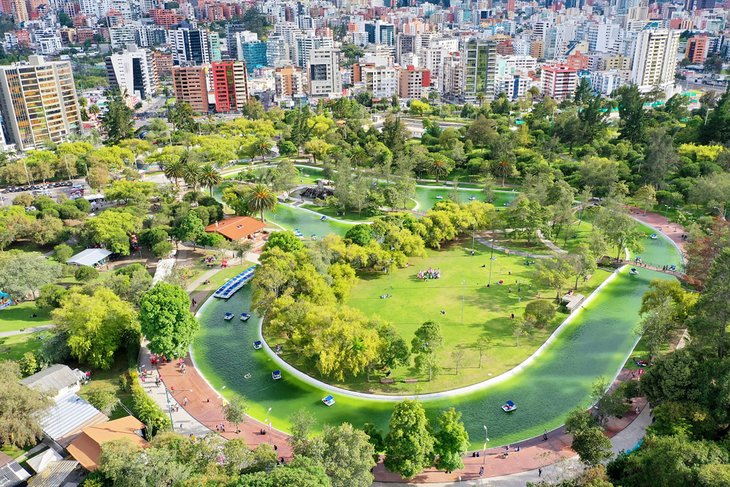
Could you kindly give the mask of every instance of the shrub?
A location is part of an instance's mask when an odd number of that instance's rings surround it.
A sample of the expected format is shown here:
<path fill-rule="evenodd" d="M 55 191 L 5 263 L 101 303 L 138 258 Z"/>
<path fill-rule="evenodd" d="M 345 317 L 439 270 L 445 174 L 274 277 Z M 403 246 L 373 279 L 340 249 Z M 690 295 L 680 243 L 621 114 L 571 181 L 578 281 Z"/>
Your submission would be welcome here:
<path fill-rule="evenodd" d="M 134 370 L 129 371 L 130 381 L 130 392 L 132 396 L 132 407 L 136 417 L 141 421 L 146 424 L 149 429 L 149 436 L 154 436 L 157 432 L 169 429 L 171 428 L 170 419 L 151 397 L 147 394 L 145 390 L 141 385 L 138 372 Z"/>
<path fill-rule="evenodd" d="M 67 260 L 73 256 L 73 249 L 69 245 L 65 244 L 59 244 L 54 247 L 53 254 L 53 259 L 61 263 L 65 264 Z"/>
<path fill-rule="evenodd" d="M 555 308 L 552 303 L 546 300 L 536 300 L 527 304 L 524 313 L 524 320 L 534 323 L 535 326 L 539 327 L 543 327 L 549 323 L 555 316 L 556 312 Z"/>
<path fill-rule="evenodd" d="M 151 249 L 153 254 L 157 258 L 161 258 L 169 256 L 174 247 L 172 243 L 168 241 L 162 241 L 153 245 Z"/>
<path fill-rule="evenodd" d="M 99 273 L 97 269 L 93 267 L 84 266 L 80 266 L 74 273 L 74 277 L 79 281 L 84 282 L 88 282 L 97 278 Z"/>

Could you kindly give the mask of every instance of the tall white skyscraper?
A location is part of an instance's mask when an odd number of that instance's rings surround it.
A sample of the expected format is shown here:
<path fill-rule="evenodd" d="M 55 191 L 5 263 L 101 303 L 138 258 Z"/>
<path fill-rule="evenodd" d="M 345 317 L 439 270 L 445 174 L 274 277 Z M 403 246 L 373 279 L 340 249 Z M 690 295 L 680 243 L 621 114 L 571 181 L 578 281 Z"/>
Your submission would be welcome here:
<path fill-rule="evenodd" d="M 107 75 L 111 87 L 117 87 L 124 93 L 132 94 L 141 99 L 149 99 L 156 93 L 158 86 L 158 80 L 153 61 L 151 52 L 132 45 L 122 53 L 113 54 L 106 58 Z"/>
<path fill-rule="evenodd" d="M 675 70 L 677 65 L 677 56 L 680 32 L 676 30 L 652 28 L 648 28 L 639 32 L 636 42 L 632 65 L 631 82 L 637 85 L 640 91 L 645 92 L 658 88 L 666 92 L 674 85 Z"/>

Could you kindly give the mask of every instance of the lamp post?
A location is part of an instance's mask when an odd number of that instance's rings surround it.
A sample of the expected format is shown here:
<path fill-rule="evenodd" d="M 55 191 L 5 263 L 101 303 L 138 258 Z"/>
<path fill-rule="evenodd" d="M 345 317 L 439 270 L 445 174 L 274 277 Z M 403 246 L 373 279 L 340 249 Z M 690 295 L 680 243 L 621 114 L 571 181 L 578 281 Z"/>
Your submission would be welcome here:
<path fill-rule="evenodd" d="M 174 421 L 173 421 L 171 405 L 170 396 L 168 388 L 164 385 L 166 394 L 167 408 L 170 419 L 172 432 L 173 430 L 174 432 Z"/>
<path fill-rule="evenodd" d="M 490 441 L 488 437 L 488 429 L 487 425 L 483 425 L 483 427 L 485 431 L 485 441 L 483 451 L 484 449 L 483 461 L 483 465 L 486 465 L 486 455 L 487 443 Z"/>
<path fill-rule="evenodd" d="M 270 438 L 271 428 L 270 414 L 272 410 L 272 409 L 270 406 L 267 410 L 267 414 L 264 421 L 264 424 L 269 426 L 269 437 L 268 441 L 270 445 L 271 442 L 271 436 Z"/>
<path fill-rule="evenodd" d="M 492 264 L 494 260 L 493 253 L 494 255 L 494 240 L 493 236 L 490 240 L 490 260 L 489 271 L 488 286 L 486 287 L 490 287 L 491 283 L 492 271 Z"/>

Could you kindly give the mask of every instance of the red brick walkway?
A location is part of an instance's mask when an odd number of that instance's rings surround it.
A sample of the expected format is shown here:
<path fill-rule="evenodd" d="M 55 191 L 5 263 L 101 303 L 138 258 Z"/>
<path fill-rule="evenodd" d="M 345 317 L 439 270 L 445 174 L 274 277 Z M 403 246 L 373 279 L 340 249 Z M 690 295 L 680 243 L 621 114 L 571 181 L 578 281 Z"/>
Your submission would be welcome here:
<path fill-rule="evenodd" d="M 651 226 L 660 231 L 672 240 L 679 248 L 683 253 L 685 250 L 685 241 L 681 236 L 687 234 L 687 230 L 679 224 L 670 221 L 665 217 L 659 214 L 648 212 L 644 215 L 644 211 L 630 206 L 629 208 L 634 217 L 644 223 Z"/>
<path fill-rule="evenodd" d="M 188 356 L 185 360 L 186 370 L 184 374 L 172 363 L 155 366 L 146 363 L 146 367 L 156 367 L 166 387 L 185 410 L 199 422 L 207 427 L 212 431 L 216 431 L 217 425 L 224 425 L 225 431 L 222 435 L 227 438 L 243 438 L 251 448 L 262 443 L 269 443 L 276 447 L 278 455 L 288 460 L 291 456 L 291 450 L 287 441 L 288 435 L 274 429 L 269 432 L 269 426 L 252 418 L 248 417 L 244 424 L 240 425 L 240 433 L 236 433 L 236 426 L 225 421 L 222 409 L 223 402 L 216 392 L 211 388 L 194 367 Z M 186 397 L 188 401 L 187 406 L 182 406 Z M 264 435 L 260 434 L 261 430 L 266 431 Z"/>

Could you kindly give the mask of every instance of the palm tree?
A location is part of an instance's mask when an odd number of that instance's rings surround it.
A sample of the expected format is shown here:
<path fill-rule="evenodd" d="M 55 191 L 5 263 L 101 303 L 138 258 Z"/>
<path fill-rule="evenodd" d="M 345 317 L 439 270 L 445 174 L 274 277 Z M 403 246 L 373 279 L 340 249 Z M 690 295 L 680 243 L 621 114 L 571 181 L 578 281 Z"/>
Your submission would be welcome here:
<path fill-rule="evenodd" d="M 196 161 L 188 160 L 184 165 L 183 179 L 188 186 L 192 187 L 193 191 L 197 191 L 197 188 L 201 181 L 201 177 L 202 169 L 201 165 Z"/>
<path fill-rule="evenodd" d="M 263 184 L 256 184 L 247 189 L 245 196 L 246 203 L 251 212 L 260 212 L 262 223 L 264 220 L 264 211 L 273 209 L 277 202 L 276 194 L 267 186 Z"/>
<path fill-rule="evenodd" d="M 211 197 L 213 194 L 213 187 L 221 183 L 222 182 L 222 178 L 220 174 L 212 164 L 208 163 L 201 168 L 199 176 L 199 183 L 203 186 L 208 186 Z"/>
<path fill-rule="evenodd" d="M 177 192 L 179 192 L 179 179 L 184 177 L 186 166 L 180 158 L 174 158 L 168 162 L 164 166 L 164 173 L 166 177 L 170 180 L 174 182 Z"/>
<path fill-rule="evenodd" d="M 439 177 L 445 174 L 448 170 L 448 162 L 444 158 L 440 157 L 434 157 L 431 163 L 431 167 L 436 178 L 436 182 L 439 183 Z"/>
<path fill-rule="evenodd" d="M 273 147 L 273 144 L 271 140 L 267 138 L 258 138 L 253 144 L 251 148 L 252 158 L 259 156 L 262 158 L 262 162 L 265 162 L 265 156 L 270 152 Z"/>

